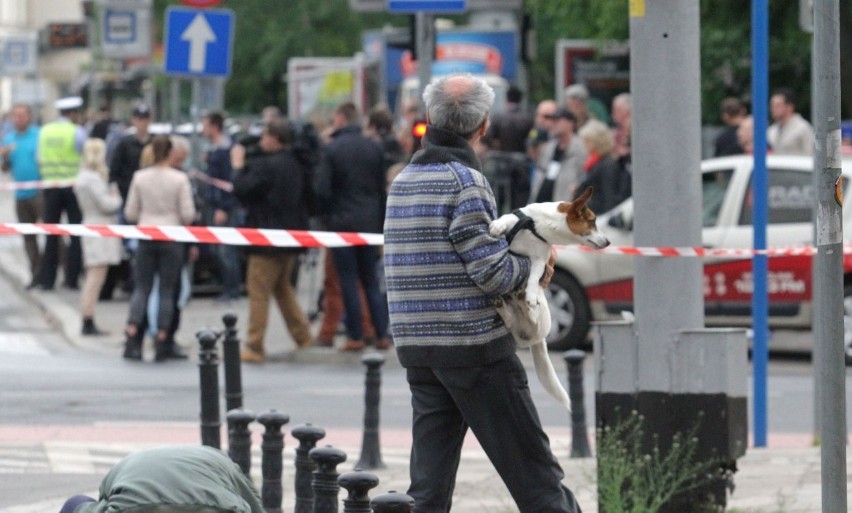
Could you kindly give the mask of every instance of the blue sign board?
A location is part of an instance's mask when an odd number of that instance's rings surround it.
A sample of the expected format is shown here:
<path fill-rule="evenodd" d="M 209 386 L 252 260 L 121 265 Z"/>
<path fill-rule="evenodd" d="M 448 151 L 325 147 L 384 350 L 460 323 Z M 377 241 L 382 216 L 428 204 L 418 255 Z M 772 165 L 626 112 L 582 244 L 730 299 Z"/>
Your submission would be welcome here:
<path fill-rule="evenodd" d="M 397 14 L 406 13 L 424 12 L 429 13 L 461 13 L 466 11 L 467 7 L 467 0 L 387 0 L 387 8 L 388 12 Z"/>
<path fill-rule="evenodd" d="M 170 74 L 206 77 L 224 77 L 230 75 L 232 57 L 234 14 L 232 10 L 217 10 L 168 7 L 166 14 L 166 25 L 164 46 L 165 58 L 165 73 Z"/>

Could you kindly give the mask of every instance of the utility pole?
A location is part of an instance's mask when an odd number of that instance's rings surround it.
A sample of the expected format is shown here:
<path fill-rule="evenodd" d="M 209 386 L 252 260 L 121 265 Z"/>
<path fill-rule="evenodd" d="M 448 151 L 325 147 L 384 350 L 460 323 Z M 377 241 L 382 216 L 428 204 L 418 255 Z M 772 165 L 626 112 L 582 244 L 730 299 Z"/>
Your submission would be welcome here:
<path fill-rule="evenodd" d="M 722 460 L 728 466 L 743 454 L 747 443 L 747 343 L 744 329 L 704 329 L 702 260 L 696 258 L 636 257 L 634 279 L 635 324 L 628 321 L 598 325 L 595 353 L 598 382 L 596 415 L 598 427 L 617 426 L 633 409 L 642 415 L 643 453 L 651 454 L 657 445 L 662 453 L 669 452 L 676 436 L 687 436 L 694 429 L 698 440 L 694 457 L 703 461 Z M 630 5 L 630 76 L 633 111 L 632 151 L 635 245 L 646 247 L 700 247 L 702 243 L 700 152 L 701 107 L 700 100 L 699 1 L 674 0 L 632 0 Z M 719 506 L 726 504 L 726 481 L 720 479 L 677 496 L 662 507 L 661 512 L 699 511 L 709 494 Z"/>
<path fill-rule="evenodd" d="M 842 181 L 841 174 L 839 4 L 838 0 L 819 0 L 814 3 L 814 28 L 815 112 L 813 116 L 815 128 L 815 166 L 817 189 L 816 242 L 819 273 L 816 277 L 814 295 L 821 298 L 817 312 L 820 329 L 817 333 L 816 344 L 819 348 L 816 375 L 820 381 L 821 455 L 822 509 L 827 513 L 847 512 L 845 360 L 844 356 L 843 283 Z"/>

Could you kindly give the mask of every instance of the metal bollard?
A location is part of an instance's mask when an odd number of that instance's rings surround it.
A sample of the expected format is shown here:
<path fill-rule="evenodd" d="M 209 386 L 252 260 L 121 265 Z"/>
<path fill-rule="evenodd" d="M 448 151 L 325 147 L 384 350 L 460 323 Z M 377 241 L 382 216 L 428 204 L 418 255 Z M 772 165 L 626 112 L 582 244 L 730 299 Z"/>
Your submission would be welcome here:
<path fill-rule="evenodd" d="M 338 513 L 338 503 L 339 485 L 337 481 L 338 475 L 336 466 L 346 460 L 346 452 L 329 446 L 313 448 L 309 453 L 309 458 L 316 463 L 318 468 L 313 473 L 312 487 L 314 500 L 312 513 Z"/>
<path fill-rule="evenodd" d="M 586 356 L 585 351 L 574 349 L 562 353 L 568 368 L 568 374 L 569 396 L 571 401 L 572 439 L 570 458 L 576 458 L 592 457 L 588 438 L 584 400 L 583 373 L 583 363 Z"/>
<path fill-rule="evenodd" d="M 311 513 L 313 509 L 312 473 L 317 467 L 309 457 L 310 450 L 314 448 L 319 440 L 325 437 L 325 430 L 310 424 L 294 427 L 290 434 L 301 443 L 296 449 L 295 464 L 295 508 L 294 513 Z"/>
<path fill-rule="evenodd" d="M 265 426 L 261 447 L 262 455 L 262 480 L 261 497 L 263 506 L 267 513 L 281 513 L 282 509 L 283 493 L 282 477 L 283 467 L 284 434 L 280 428 L 289 421 L 289 416 L 274 410 L 270 410 L 259 415 L 257 421 Z"/>
<path fill-rule="evenodd" d="M 370 503 L 373 513 L 410 513 L 414 506 L 414 499 L 407 494 L 390 491 L 390 492 L 380 495 L 372 499 Z"/>
<path fill-rule="evenodd" d="M 240 408 L 232 410 L 227 413 L 228 431 L 229 436 L 228 441 L 228 454 L 231 460 L 235 462 L 241 469 L 245 475 L 250 476 L 251 460 L 251 432 L 248 425 L 255 420 L 255 415 L 251 412 Z"/>
<path fill-rule="evenodd" d="M 377 353 L 362 356 L 362 363 L 367 366 L 365 385 L 365 409 L 362 445 L 360 457 L 355 467 L 363 469 L 370 469 L 385 468 L 380 452 L 379 429 L 379 413 L 381 378 L 380 368 L 385 362 L 385 357 Z"/>
<path fill-rule="evenodd" d="M 200 330 L 195 334 L 200 344 L 199 358 L 201 417 L 201 439 L 202 445 L 213 447 L 217 449 L 221 449 L 221 437 L 220 433 L 221 425 L 219 399 L 218 364 L 218 356 L 216 345 L 219 335 L 211 330 Z"/>
<path fill-rule="evenodd" d="M 241 381 L 240 344 L 237 334 L 236 324 L 237 322 L 237 316 L 232 313 L 227 313 L 223 315 L 222 320 L 225 326 L 225 336 L 223 342 L 223 352 L 226 410 L 229 411 L 243 407 L 243 398 Z"/>
<path fill-rule="evenodd" d="M 338 484 L 342 487 L 347 490 L 348 494 L 342 503 L 344 504 L 343 513 L 371 513 L 370 503 L 370 499 L 368 495 L 369 490 L 375 488 L 379 483 L 379 479 L 375 474 L 358 469 L 354 471 L 348 472 L 343 474 L 338 477 Z"/>

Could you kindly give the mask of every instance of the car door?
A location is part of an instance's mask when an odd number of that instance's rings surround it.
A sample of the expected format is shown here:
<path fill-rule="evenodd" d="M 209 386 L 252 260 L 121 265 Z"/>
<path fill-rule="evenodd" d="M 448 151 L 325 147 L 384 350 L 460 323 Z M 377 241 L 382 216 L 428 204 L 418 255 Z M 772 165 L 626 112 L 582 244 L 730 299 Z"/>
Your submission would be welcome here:
<path fill-rule="evenodd" d="M 804 247 L 811 244 L 813 239 L 812 206 L 815 200 L 811 168 L 798 160 L 773 159 L 767 163 L 768 177 L 768 204 L 767 247 L 772 248 Z M 773 325 L 806 327 L 809 318 L 812 281 L 811 276 L 811 256 L 799 256 L 770 257 L 767 285 L 769 296 L 769 312 Z M 718 284 L 718 292 L 715 296 L 714 308 L 710 315 L 719 316 L 729 322 L 739 318 L 737 324 L 750 323 L 753 285 L 751 258 L 714 264 L 711 269 L 712 281 Z M 749 169 L 749 180 L 734 212 L 736 220 L 724 233 L 722 244 L 729 248 L 753 248 L 753 210 L 754 200 Z"/>

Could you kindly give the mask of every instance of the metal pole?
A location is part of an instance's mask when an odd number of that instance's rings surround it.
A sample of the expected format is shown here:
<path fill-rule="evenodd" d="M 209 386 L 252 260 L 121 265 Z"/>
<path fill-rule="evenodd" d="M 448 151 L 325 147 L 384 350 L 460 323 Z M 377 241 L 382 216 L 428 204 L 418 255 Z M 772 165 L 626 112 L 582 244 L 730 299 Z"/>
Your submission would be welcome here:
<path fill-rule="evenodd" d="M 385 362 L 385 357 L 377 353 L 365 355 L 362 359 L 362 363 L 367 367 L 365 383 L 365 411 L 361 455 L 355 467 L 367 470 L 386 467 L 381 457 L 379 434 L 381 371 L 381 367 Z"/>
<path fill-rule="evenodd" d="M 814 48 L 816 77 L 815 148 L 816 163 L 815 170 L 819 173 L 817 199 L 817 259 L 820 263 L 820 273 L 817 277 L 815 292 L 821 296 L 819 323 L 822 327 L 816 342 L 819 347 L 818 379 L 822 380 L 820 401 L 822 414 L 821 441 L 822 512 L 835 513 L 847 511 L 846 431 L 846 413 L 843 309 L 842 186 L 841 175 L 839 5 L 838 0 L 823 0 L 814 3 Z"/>
<path fill-rule="evenodd" d="M 569 395 L 571 402 L 572 438 L 570 458 L 586 458 L 592 455 L 588 439 L 584 398 L 583 375 L 583 363 L 586 356 L 585 351 L 574 349 L 562 353 L 568 368 L 568 375 Z"/>
<path fill-rule="evenodd" d="M 417 55 L 417 73 L 419 81 L 419 85 L 418 100 L 422 99 L 422 94 L 424 89 L 431 79 L 431 72 L 435 42 L 434 15 L 419 10 L 416 14 L 416 35 L 417 39 L 416 43 Z"/>
<path fill-rule="evenodd" d="M 213 447 L 217 449 L 221 449 L 221 440 L 220 433 L 221 425 L 219 401 L 218 364 L 218 354 L 216 348 L 218 335 L 211 330 L 201 330 L 196 335 L 200 345 L 198 366 L 200 375 L 201 431 L 201 437 L 202 445 Z"/>
<path fill-rule="evenodd" d="M 766 159 L 767 148 L 766 133 L 767 129 L 768 79 L 768 0 L 752 0 L 752 83 L 754 131 L 754 166 L 752 179 L 753 201 L 754 239 L 753 246 L 755 250 L 766 249 L 767 193 L 767 182 Z M 752 302 L 754 338 L 753 343 L 753 391 L 754 443 L 755 447 L 765 447 L 767 442 L 767 373 L 768 351 L 767 343 L 768 329 L 767 280 L 768 264 L 766 255 L 754 255 L 753 260 L 753 295 Z"/>
<path fill-rule="evenodd" d="M 243 397 L 241 379 L 241 365 L 239 353 L 240 342 L 237 336 L 237 316 L 232 313 L 225 313 L 222 318 L 225 329 L 225 337 L 223 341 L 223 351 L 224 367 L 226 412 L 243 407 Z"/>

